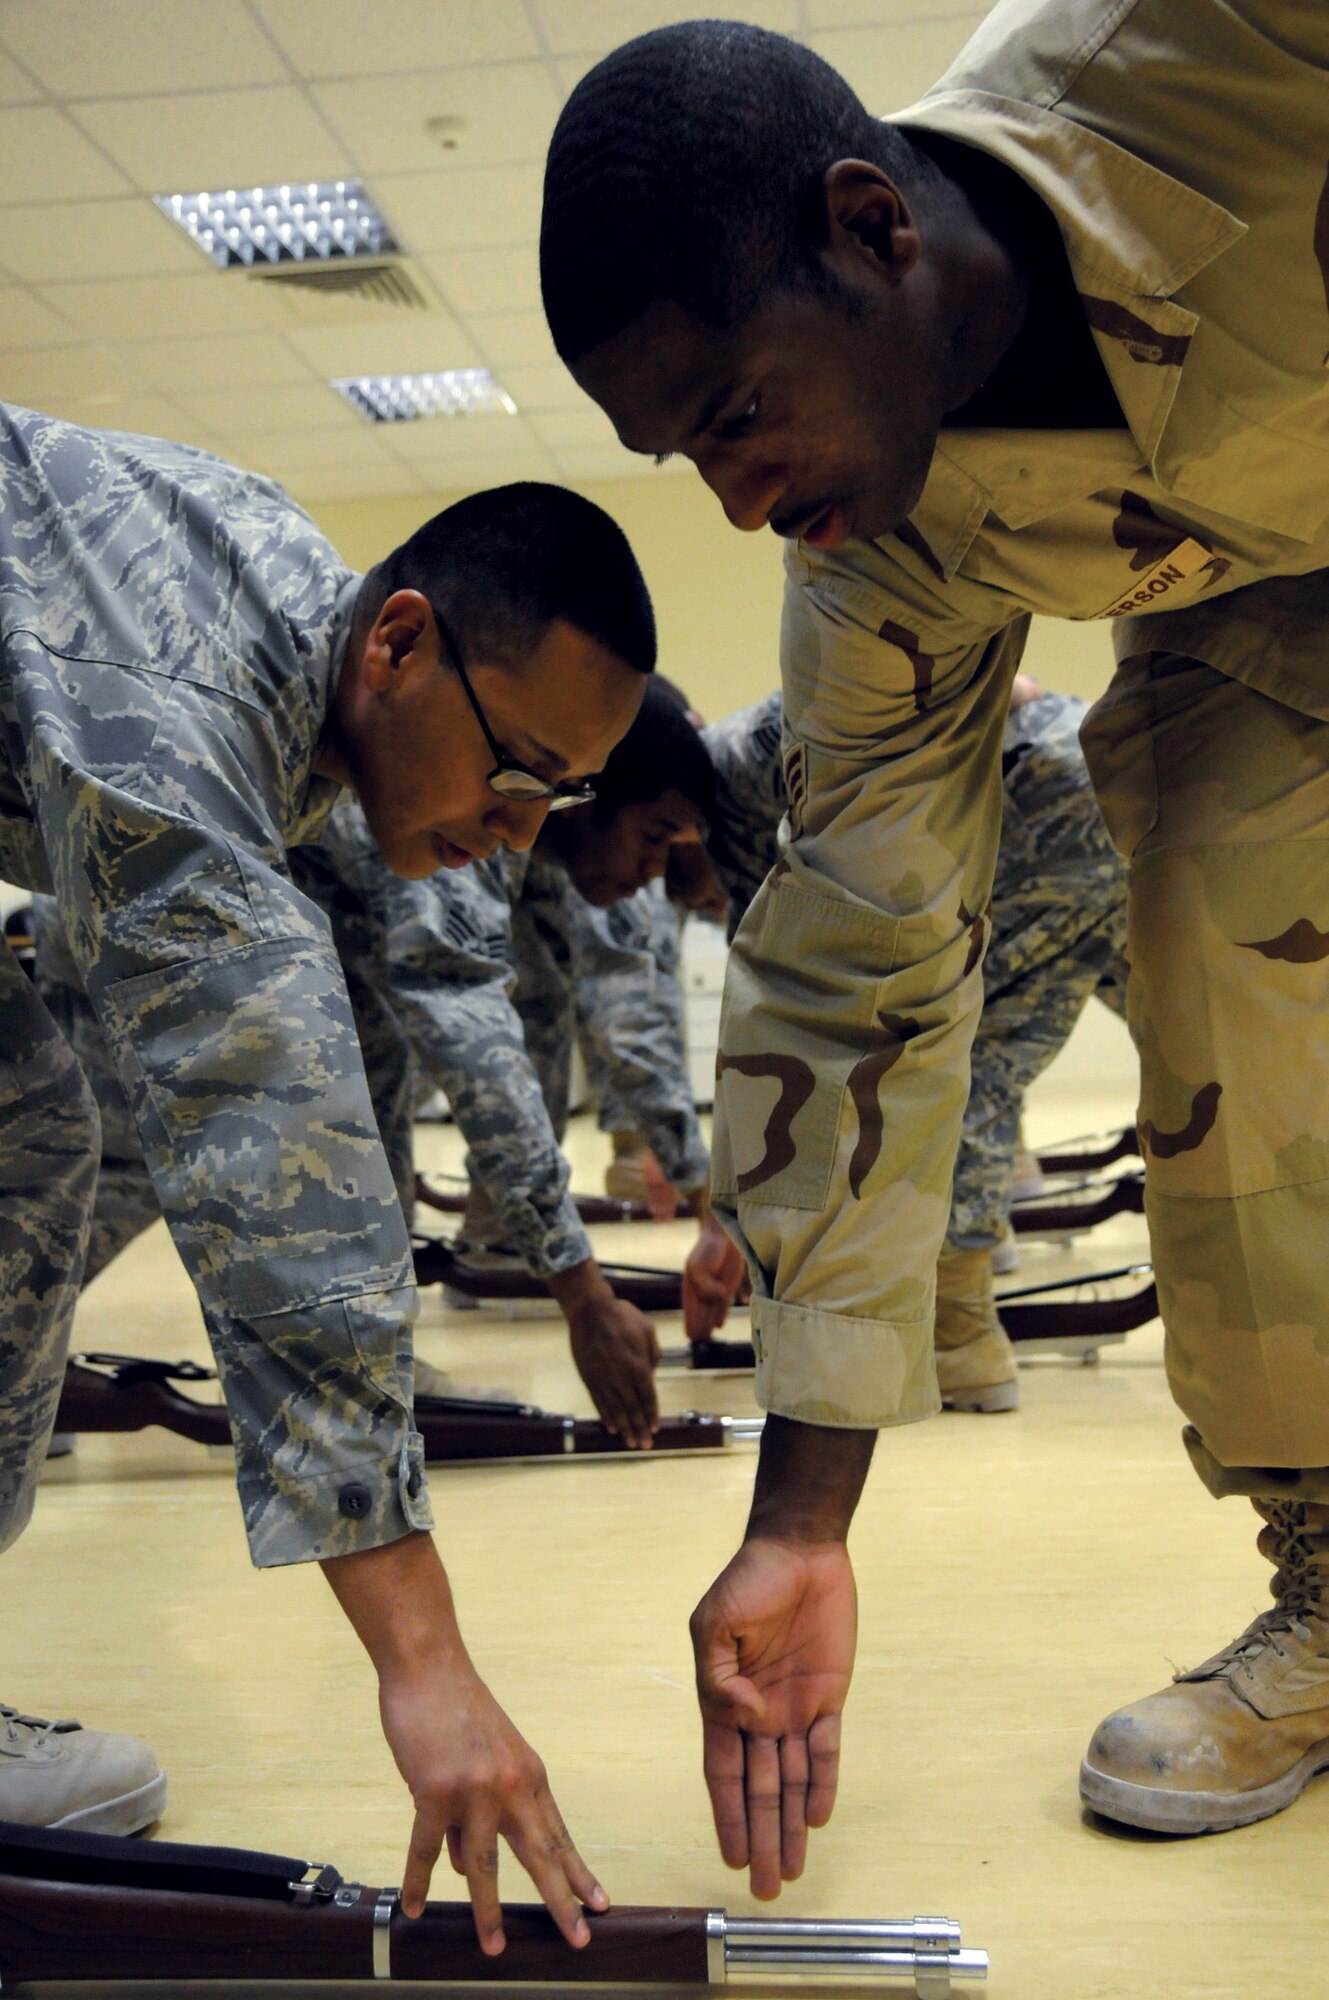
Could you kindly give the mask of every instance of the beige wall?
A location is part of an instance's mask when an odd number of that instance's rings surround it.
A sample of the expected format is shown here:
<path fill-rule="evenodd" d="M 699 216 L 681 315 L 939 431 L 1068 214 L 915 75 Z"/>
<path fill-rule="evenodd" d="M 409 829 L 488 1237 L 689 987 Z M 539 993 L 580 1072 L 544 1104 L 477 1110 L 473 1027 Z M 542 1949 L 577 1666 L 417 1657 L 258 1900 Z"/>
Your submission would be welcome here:
<path fill-rule="evenodd" d="M 778 683 L 778 630 L 782 579 L 781 546 L 770 533 L 742 534 L 728 526 L 711 494 L 689 473 L 664 472 L 620 481 L 588 483 L 582 490 L 620 521 L 640 559 L 655 603 L 661 637 L 661 666 L 709 720 L 761 697 Z M 371 565 L 453 495 L 315 505 L 311 510 L 331 540 L 357 568 Z M 1026 661 L 1030 671 L 1052 689 L 1093 697 L 1105 684 L 1111 669 L 1111 650 L 1106 627 L 1037 620 Z"/>

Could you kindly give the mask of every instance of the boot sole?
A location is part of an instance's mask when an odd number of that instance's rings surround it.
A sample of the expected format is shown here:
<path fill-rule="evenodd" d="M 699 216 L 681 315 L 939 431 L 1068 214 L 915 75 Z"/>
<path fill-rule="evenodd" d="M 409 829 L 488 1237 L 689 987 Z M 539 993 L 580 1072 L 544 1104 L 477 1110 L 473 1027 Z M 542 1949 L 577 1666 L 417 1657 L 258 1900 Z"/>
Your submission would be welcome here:
<path fill-rule="evenodd" d="M 1018 1409 L 1020 1405 L 1020 1383 L 1013 1381 L 956 1390 L 942 1394 L 943 1407 L 959 1413 L 1000 1413 Z"/>
<path fill-rule="evenodd" d="M 160 1773 L 146 1785 L 114 1799 L 102 1801 L 72 1813 L 52 1823 L 56 1828 L 125 1836 L 141 1831 L 162 1817 L 167 1793 L 167 1777 Z"/>
<path fill-rule="evenodd" d="M 1207 1792 L 1171 1792 L 1118 1779 L 1096 1769 L 1085 1759 L 1080 1770 L 1080 1796 L 1085 1806 L 1107 1818 L 1146 1830 L 1184 1835 L 1224 1832 L 1267 1818 L 1291 1805 L 1314 1776 L 1329 1768 L 1329 1742 L 1323 1742 L 1309 1750 L 1283 1777 L 1268 1785 L 1241 1793 Z"/>

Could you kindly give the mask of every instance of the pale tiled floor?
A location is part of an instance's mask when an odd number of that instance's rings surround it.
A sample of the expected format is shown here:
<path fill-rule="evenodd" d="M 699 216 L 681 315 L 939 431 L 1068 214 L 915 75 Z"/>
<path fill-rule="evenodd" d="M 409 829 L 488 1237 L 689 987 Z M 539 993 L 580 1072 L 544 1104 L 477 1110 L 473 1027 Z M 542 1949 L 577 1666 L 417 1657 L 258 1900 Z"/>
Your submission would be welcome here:
<path fill-rule="evenodd" d="M 1184 1463 L 1154 1327 L 1132 1335 L 1092 1369 L 1052 1360 L 1026 1369 L 1019 1416 L 942 1419 L 883 1438 L 854 1533 L 863 1627 L 838 1811 L 781 1907 L 786 1914 L 951 1915 L 992 1955 L 991 2000 L 1239 2000 L 1271 1992 L 1326 1993 L 1323 1859 L 1329 1839 L 1329 1783 L 1281 1818 L 1223 1838 L 1181 1843 L 1109 1833 L 1080 1816 L 1076 1767 L 1095 1721 L 1231 1637 L 1261 1603 L 1266 1577 L 1245 1506 L 1209 1502 Z M 377 1727 L 372 1679 L 316 1570 L 258 1574 L 249 1569 L 227 1464 L 178 1439 L 89 1438 L 50 1478 L 31 1530 L 4 1565 L 0 1604 L 0 1690 L 5 1698 L 150 1735 L 172 1779 L 164 1836 L 264 1845 L 330 1860 L 364 1880 L 399 1881 L 409 1813 Z M 701 1778 L 685 1618 L 740 1533 L 753 1466 L 750 1451 L 712 1459 L 435 1470 L 434 1501 L 470 1644 L 484 1672 L 548 1762 L 560 1802 L 587 1856 L 620 1901 L 752 1906 L 715 1854 Z M 449 1314 L 434 1295 L 422 1311 L 421 1349 L 470 1381 L 503 1381 L 551 1407 L 586 1410 L 557 1322 Z M 165 1235 L 155 1230 L 88 1294 L 79 1319 L 81 1345 L 203 1356 L 197 1311 Z M 1132 1105 L 1092 1046 L 1038 1087 L 1031 1118 L 1036 1140 L 1126 1121 Z M 659 1262 L 682 1259 L 688 1228 L 601 1231 L 604 1254 Z M 748 1383 L 668 1378 L 665 1405 L 751 1410 Z M 1093 1240 L 1093 1258 L 1120 1262 L 1144 1247 L 1141 1223 L 1121 1220 Z M 594 1185 L 604 1155 L 585 1119 L 571 1137 L 578 1185 Z M 457 1157 L 451 1132 L 426 1131 L 422 1150 L 437 1166 Z M 1073 1253 L 1037 1252 L 1037 1273 L 1057 1274 Z M 510 1864 L 507 1893 L 526 1888 Z"/>

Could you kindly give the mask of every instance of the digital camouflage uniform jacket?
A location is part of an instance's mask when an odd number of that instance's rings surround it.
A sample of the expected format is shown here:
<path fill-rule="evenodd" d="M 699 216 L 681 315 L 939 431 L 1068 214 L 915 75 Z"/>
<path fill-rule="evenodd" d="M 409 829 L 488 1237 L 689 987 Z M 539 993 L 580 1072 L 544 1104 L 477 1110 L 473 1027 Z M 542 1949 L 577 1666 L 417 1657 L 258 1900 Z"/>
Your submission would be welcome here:
<path fill-rule="evenodd" d="M 415 1303 L 406 1232 L 372 1111 L 347 994 L 325 916 L 292 886 L 285 849 L 312 834 L 337 792 L 312 769 L 348 632 L 358 580 L 280 488 L 183 446 L 89 431 L 0 407 L 0 873 L 25 886 L 54 890 L 76 963 L 113 1048 L 166 1218 L 202 1303 L 231 1413 L 246 1526 L 254 1561 L 269 1565 L 371 1548 L 430 1522 L 420 1441 L 411 1424 L 411 1332 Z"/>
<path fill-rule="evenodd" d="M 1031 184 L 1059 222 L 1074 282 L 1126 422 L 1119 431 L 943 431 L 920 504 L 897 534 L 827 552 L 789 547 L 782 646 L 791 840 L 734 942 L 723 1017 L 713 1172 L 714 1204 L 748 1247 L 762 1404 L 803 1421 L 867 1427 L 923 1417 L 938 1406 L 931 1357 L 933 1274 L 966 1087 L 966 1052 L 981 1002 L 980 959 L 999 820 L 1001 739 L 1027 612 L 1116 621 L 1117 652 L 1170 648 L 1313 715 L 1329 715 L 1322 637 L 1329 617 L 1329 191 L 1329 8 L 1267 0 L 1005 0 L 934 89 L 895 120 L 987 151 Z"/>
<path fill-rule="evenodd" d="M 567 1110 L 567 1076 L 575 1014 L 598 1076 L 633 1108 L 634 1120 L 685 1187 L 697 1184 L 696 1122 L 681 1053 L 675 1062 L 668 1044 L 674 1018 L 656 996 L 654 967 L 630 902 L 602 913 L 579 897 L 562 867 L 510 853 L 418 881 L 400 881 L 386 868 L 358 804 L 345 799 L 332 814 L 318 842 L 291 857 L 297 882 L 328 912 L 348 982 L 379 1123 L 406 1213 L 412 1208 L 414 1063 L 445 1092 L 468 1147 L 467 1167 L 476 1197 L 466 1229 L 515 1250 L 542 1276 L 570 1268 L 594 1254 L 568 1190 L 569 1169 L 559 1145 Z"/>

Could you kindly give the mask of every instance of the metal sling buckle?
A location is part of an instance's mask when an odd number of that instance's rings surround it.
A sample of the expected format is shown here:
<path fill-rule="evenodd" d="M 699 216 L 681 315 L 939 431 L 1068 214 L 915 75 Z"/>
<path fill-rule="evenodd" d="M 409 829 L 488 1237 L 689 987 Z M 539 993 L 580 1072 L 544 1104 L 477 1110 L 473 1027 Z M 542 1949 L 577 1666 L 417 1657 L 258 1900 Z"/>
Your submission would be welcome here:
<path fill-rule="evenodd" d="M 395 1888 L 382 1888 L 379 1893 L 373 1914 L 372 1951 L 372 1970 L 374 1979 L 391 1980 L 391 1949 L 390 1930 L 392 1918 L 399 1901 L 399 1891 Z"/>
<path fill-rule="evenodd" d="M 309 1864 L 303 1876 L 289 1884 L 294 1902 L 302 1906 L 330 1900 L 341 1885 L 343 1879 L 339 1871 L 330 1864 Z"/>

